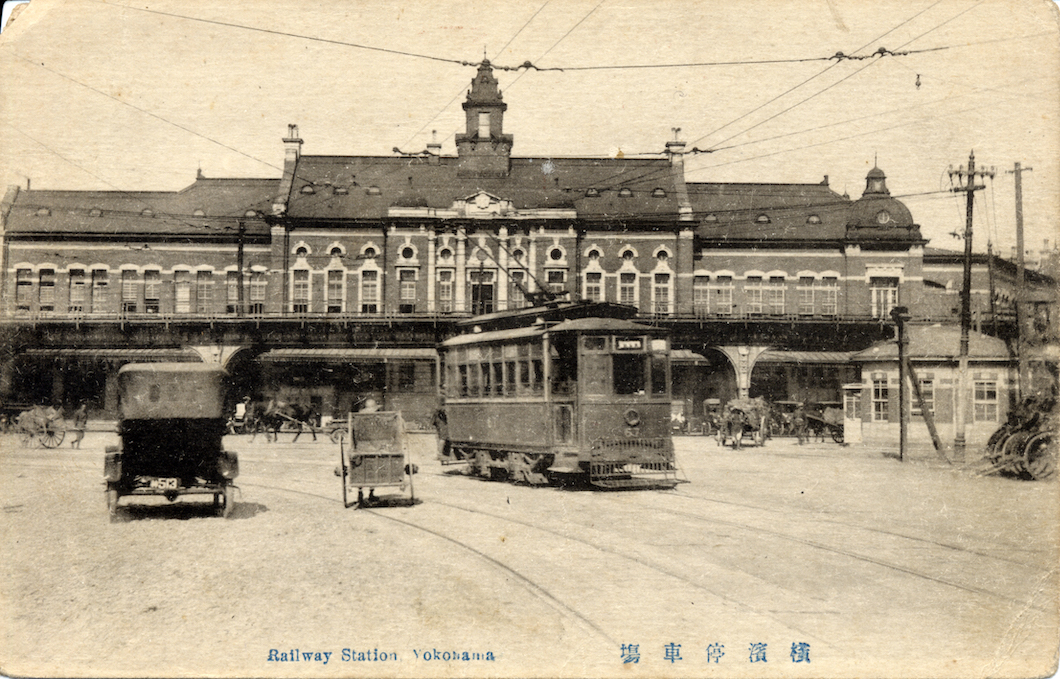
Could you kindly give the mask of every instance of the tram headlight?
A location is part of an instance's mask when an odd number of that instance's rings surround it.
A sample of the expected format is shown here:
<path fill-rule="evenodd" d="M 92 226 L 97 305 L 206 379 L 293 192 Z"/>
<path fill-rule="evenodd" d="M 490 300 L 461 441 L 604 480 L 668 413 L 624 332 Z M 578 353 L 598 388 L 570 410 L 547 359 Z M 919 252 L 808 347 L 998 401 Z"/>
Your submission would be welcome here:
<path fill-rule="evenodd" d="M 624 420 L 628 426 L 634 427 L 639 425 L 640 421 L 640 416 L 638 411 L 634 408 L 630 408 L 625 411 L 624 416 Z"/>

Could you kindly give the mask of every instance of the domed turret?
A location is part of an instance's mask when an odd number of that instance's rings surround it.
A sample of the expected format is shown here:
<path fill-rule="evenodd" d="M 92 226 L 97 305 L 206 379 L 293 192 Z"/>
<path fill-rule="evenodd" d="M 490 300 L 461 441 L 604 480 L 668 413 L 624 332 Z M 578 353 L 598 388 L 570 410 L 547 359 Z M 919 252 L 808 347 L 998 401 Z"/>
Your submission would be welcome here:
<path fill-rule="evenodd" d="M 865 177 L 865 193 L 851 204 L 847 224 L 847 236 L 858 239 L 893 238 L 920 238 L 920 231 L 913 219 L 913 213 L 899 200 L 890 196 L 890 192 L 887 188 L 887 177 L 879 167 L 873 166 Z"/>

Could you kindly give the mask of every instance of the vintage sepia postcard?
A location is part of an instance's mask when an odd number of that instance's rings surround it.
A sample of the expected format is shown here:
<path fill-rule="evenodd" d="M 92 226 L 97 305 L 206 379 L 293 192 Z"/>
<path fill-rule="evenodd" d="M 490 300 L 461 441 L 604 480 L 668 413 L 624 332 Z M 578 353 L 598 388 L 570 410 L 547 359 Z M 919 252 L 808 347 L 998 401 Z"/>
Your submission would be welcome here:
<path fill-rule="evenodd" d="M 0 60 L 0 672 L 7 677 L 485 677 L 1012 678 L 1052 677 L 1060 654 L 1060 499 L 1057 482 L 1060 235 L 1060 10 L 1047 0 L 407 0 L 36 0 L 5 4 Z"/>

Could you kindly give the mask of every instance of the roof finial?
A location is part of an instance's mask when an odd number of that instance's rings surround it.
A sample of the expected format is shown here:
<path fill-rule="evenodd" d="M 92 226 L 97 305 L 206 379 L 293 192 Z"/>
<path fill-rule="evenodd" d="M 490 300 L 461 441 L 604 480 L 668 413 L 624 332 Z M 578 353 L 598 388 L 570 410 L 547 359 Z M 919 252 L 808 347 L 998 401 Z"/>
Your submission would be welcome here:
<path fill-rule="evenodd" d="M 878 152 L 874 150 L 874 167 L 878 167 Z"/>
<path fill-rule="evenodd" d="M 678 141 L 679 139 L 679 134 L 682 128 L 678 127 L 671 127 L 672 131 L 674 134 L 674 141 Z"/>

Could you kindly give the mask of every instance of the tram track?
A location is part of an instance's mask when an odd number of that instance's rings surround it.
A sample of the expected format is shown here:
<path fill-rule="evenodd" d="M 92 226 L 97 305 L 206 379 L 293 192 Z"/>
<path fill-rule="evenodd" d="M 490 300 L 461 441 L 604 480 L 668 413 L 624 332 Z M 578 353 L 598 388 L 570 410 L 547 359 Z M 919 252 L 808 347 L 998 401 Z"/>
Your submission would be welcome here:
<path fill-rule="evenodd" d="M 544 586 L 510 566 L 467 543 L 437 530 L 369 508 L 363 508 L 359 510 L 374 517 L 425 533 L 456 546 L 474 555 L 492 567 L 514 578 L 520 585 L 562 616 L 572 620 L 584 629 L 602 638 L 615 647 L 619 647 L 620 643 L 610 636 L 603 628 L 588 617 L 563 601 Z M 243 486 L 266 489 L 305 496 L 341 504 L 341 500 L 320 494 L 286 487 L 256 483 L 244 483 Z"/>
<path fill-rule="evenodd" d="M 835 554 L 971 593 L 992 598 L 1027 607 L 1047 614 L 1051 609 L 984 588 L 955 581 L 850 550 L 799 537 L 791 534 L 745 523 L 716 518 L 697 513 L 660 507 L 652 504 L 650 510 L 684 518 L 759 533 Z M 816 520 L 884 535 L 917 541 L 979 557 L 1008 562 L 1038 571 L 1040 578 L 1047 578 L 1053 571 L 1022 562 L 935 541 L 833 520 L 822 520 L 815 516 Z M 672 497 L 709 502 L 783 514 L 772 509 L 673 492 Z M 641 503 L 646 510 L 650 508 Z"/>

